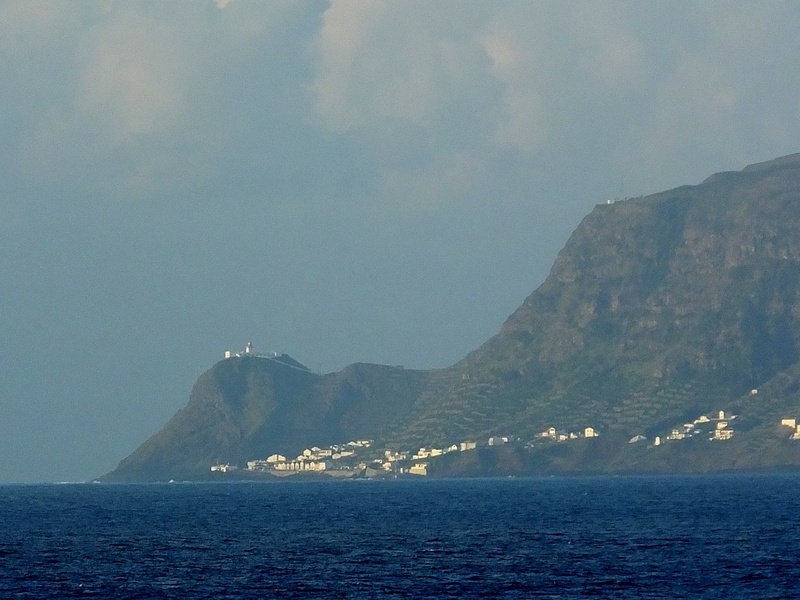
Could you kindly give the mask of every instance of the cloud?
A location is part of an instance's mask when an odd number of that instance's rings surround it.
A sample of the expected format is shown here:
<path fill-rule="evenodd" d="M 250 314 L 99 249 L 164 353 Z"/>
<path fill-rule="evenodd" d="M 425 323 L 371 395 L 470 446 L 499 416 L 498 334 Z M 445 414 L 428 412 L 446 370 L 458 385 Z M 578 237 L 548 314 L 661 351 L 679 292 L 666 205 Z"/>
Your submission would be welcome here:
<path fill-rule="evenodd" d="M 326 125 L 335 130 L 343 130 L 395 119 L 429 127 L 454 97 L 469 96 L 478 82 L 487 59 L 472 36 L 474 21 L 469 11 L 461 11 L 461 5 L 449 3 L 427 4 L 405 1 L 369 0 L 362 2 L 333 1 L 325 13 L 316 48 L 317 65 L 314 86 L 316 112 Z M 455 11 L 461 18 L 452 18 Z"/>
<path fill-rule="evenodd" d="M 610 95 L 628 94 L 643 82 L 646 72 L 646 55 L 635 20 L 620 10 L 581 4 L 564 8 L 554 3 L 505 2 L 493 4 L 426 4 L 372 0 L 360 3 L 333 1 L 325 13 L 316 48 L 315 107 L 319 119 L 335 132 L 385 126 L 386 122 L 399 121 L 423 128 L 437 138 L 451 138 L 456 129 L 471 131 L 480 143 L 514 151 L 535 152 L 573 128 L 583 113 Z"/>
<path fill-rule="evenodd" d="M 187 59 L 183 54 L 179 33 L 167 25 L 157 24 L 131 11 L 122 11 L 105 22 L 98 24 L 83 42 L 78 58 L 82 68 L 75 94 L 76 105 L 86 121 L 93 122 L 110 144 L 126 142 L 135 137 L 158 132 L 176 116 L 181 109 L 187 73 L 186 69 Z"/>

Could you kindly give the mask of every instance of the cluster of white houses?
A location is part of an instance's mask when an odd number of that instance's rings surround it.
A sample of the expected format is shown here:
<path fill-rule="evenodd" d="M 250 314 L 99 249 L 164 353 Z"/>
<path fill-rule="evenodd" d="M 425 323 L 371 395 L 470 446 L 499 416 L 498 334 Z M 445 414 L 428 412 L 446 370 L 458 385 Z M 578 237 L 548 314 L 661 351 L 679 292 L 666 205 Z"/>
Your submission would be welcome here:
<path fill-rule="evenodd" d="M 550 427 L 538 434 L 538 437 L 561 442 L 582 438 L 590 438 L 599 437 L 599 435 L 593 427 L 589 426 L 590 427 L 585 427 L 583 431 L 575 432 L 568 432 L 564 430 L 558 430 L 554 427 Z M 532 442 L 526 444 L 530 447 Z"/>
<path fill-rule="evenodd" d="M 680 427 L 673 428 L 663 439 L 659 436 L 654 437 L 652 446 L 659 446 L 665 441 L 683 440 L 708 433 L 710 441 L 722 441 L 729 440 L 733 437 L 734 433 L 731 423 L 738 415 L 727 415 L 725 411 L 720 410 L 715 418 L 703 414 L 691 422 L 685 423 Z M 781 419 L 780 425 L 791 430 L 790 440 L 800 440 L 800 419 L 793 417 L 786 417 Z M 645 436 L 638 435 L 631 439 L 629 443 L 634 443 L 647 440 Z M 750 395 L 756 395 L 758 390 L 753 390 Z"/>
<path fill-rule="evenodd" d="M 372 440 L 355 440 L 342 445 L 335 445 L 324 448 L 315 446 L 305 450 L 294 459 L 289 459 L 285 456 L 280 454 L 274 454 L 263 460 L 252 460 L 247 462 L 247 470 L 254 472 L 268 472 L 272 471 L 285 472 L 320 472 L 345 464 L 345 459 L 351 459 L 356 456 L 359 449 L 369 448 L 372 444 Z M 334 464 L 339 461 L 338 465 Z"/>
<path fill-rule="evenodd" d="M 280 474 L 291 474 L 301 472 L 322 472 L 332 475 L 345 475 L 368 470 L 373 474 L 382 473 L 406 473 L 414 475 L 426 475 L 428 466 L 426 460 L 452 452 L 471 450 L 477 448 L 477 443 L 473 441 L 466 441 L 443 448 L 420 448 L 415 452 L 407 451 L 384 450 L 383 455 L 364 458 L 364 451 L 372 446 L 373 440 L 354 440 L 341 445 L 334 445 L 322 448 L 316 446 L 305 450 L 293 460 L 281 454 L 274 454 L 263 460 L 252 460 L 247 462 L 247 471 Z M 487 442 L 490 446 L 508 442 L 509 438 L 495 436 Z M 219 471 L 220 465 L 215 465 Z"/>
<path fill-rule="evenodd" d="M 334 476 L 351 475 L 356 472 L 366 472 L 370 474 L 389 473 L 419 475 L 427 475 L 430 459 L 453 452 L 462 452 L 476 449 L 480 443 L 473 440 L 467 440 L 444 447 L 421 447 L 415 451 L 408 451 L 387 449 L 380 455 L 365 452 L 373 445 L 373 440 L 356 440 L 339 445 L 333 445 L 323 448 L 315 446 L 304 450 L 294 458 L 288 458 L 280 453 L 273 454 L 264 459 L 251 460 L 247 462 L 246 470 L 253 473 L 269 473 L 275 475 L 290 475 L 303 472 L 310 473 L 323 473 Z M 582 437 L 592 438 L 598 436 L 594 428 L 588 427 L 579 433 L 570 433 L 560 432 L 552 427 L 539 434 L 541 438 L 557 441 L 565 441 Z M 521 441 L 513 436 L 497 435 L 489 437 L 482 443 L 486 446 L 498 446 Z M 225 473 L 237 470 L 236 465 L 226 464 L 213 464 L 210 471 Z"/>
<path fill-rule="evenodd" d="M 321 448 L 316 446 L 304 450 L 296 457 L 292 459 L 277 453 L 266 458 L 247 461 L 246 471 L 257 473 L 267 473 L 289 475 L 302 472 L 335 475 L 351 475 L 357 472 L 365 472 L 372 475 L 383 473 L 405 473 L 413 475 L 427 475 L 430 459 L 453 452 L 462 452 L 477 449 L 477 441 L 465 441 L 445 447 L 422 447 L 415 451 L 384 450 L 382 455 L 365 452 L 372 447 L 374 441 L 362 439 Z M 738 417 L 721 410 L 714 417 L 703 415 L 672 429 L 667 435 L 653 438 L 651 446 L 659 446 L 668 441 L 677 441 L 707 435 L 710 441 L 730 440 L 735 433 L 730 423 Z M 550 427 L 538 434 L 536 439 L 526 443 L 525 447 L 532 447 L 538 440 L 561 442 L 583 438 L 595 438 L 600 436 L 593 427 L 587 427 L 580 431 L 569 432 Z M 791 440 L 800 440 L 800 419 L 793 417 L 782 418 L 780 425 L 791 430 Z M 498 446 L 521 440 L 512 436 L 491 436 L 484 442 L 484 446 Z M 225 473 L 237 470 L 237 466 L 229 464 L 213 464 L 210 471 Z M 630 439 L 629 443 L 648 441 L 644 435 L 637 435 Z"/>
<path fill-rule="evenodd" d="M 725 410 L 720 410 L 715 418 L 706 415 L 702 415 L 691 421 L 674 428 L 665 436 L 655 436 L 651 446 L 659 446 L 666 441 L 674 441 L 683 440 L 707 434 L 710 441 L 720 441 L 729 440 L 733 437 L 734 431 L 730 423 L 738 416 L 734 415 L 726 415 Z M 648 441 L 648 438 L 642 435 L 637 435 L 630 439 L 628 443 L 636 443 Z"/>
<path fill-rule="evenodd" d="M 693 421 L 688 423 L 684 423 L 682 427 L 673 429 L 666 437 L 667 440 L 679 440 L 688 438 L 708 432 L 707 427 L 711 427 L 709 439 L 713 441 L 720 441 L 732 439 L 734 431 L 730 426 L 730 422 L 736 418 L 736 414 L 727 416 L 724 410 L 719 410 L 717 417 L 709 417 L 705 415 L 701 415 Z M 700 428 L 705 425 L 705 429 Z"/>
<path fill-rule="evenodd" d="M 428 461 L 432 458 L 452 452 L 461 452 L 476 449 L 479 443 L 473 441 L 465 441 L 445 447 L 422 447 L 415 451 L 384 450 L 382 456 L 364 457 L 364 451 L 372 446 L 373 440 L 355 440 L 339 445 L 334 445 L 322 448 L 316 446 L 306 449 L 296 457 L 292 459 L 280 454 L 273 454 L 265 459 L 247 461 L 246 470 L 253 473 L 269 473 L 277 475 L 290 475 L 303 472 L 310 473 L 323 473 L 334 476 L 352 475 L 357 472 L 365 472 L 371 475 L 382 473 L 405 473 L 413 475 L 427 475 Z M 212 472 L 228 473 L 239 469 L 236 465 L 216 463 L 210 467 Z M 508 436 L 494 436 L 487 439 L 486 445 L 493 446 L 509 443 L 512 439 Z"/>

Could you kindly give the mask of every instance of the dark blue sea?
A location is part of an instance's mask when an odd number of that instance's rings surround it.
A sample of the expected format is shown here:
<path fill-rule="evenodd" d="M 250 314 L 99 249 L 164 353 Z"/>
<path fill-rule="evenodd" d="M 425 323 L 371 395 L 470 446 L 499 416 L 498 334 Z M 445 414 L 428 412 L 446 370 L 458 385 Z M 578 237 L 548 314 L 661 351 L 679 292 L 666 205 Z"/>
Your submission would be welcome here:
<path fill-rule="evenodd" d="M 0 486 L 0 598 L 595 598 L 794 598 L 800 596 L 800 474 L 769 475 L 378 481 L 286 481 L 275 483 L 121 485 L 92 484 Z"/>

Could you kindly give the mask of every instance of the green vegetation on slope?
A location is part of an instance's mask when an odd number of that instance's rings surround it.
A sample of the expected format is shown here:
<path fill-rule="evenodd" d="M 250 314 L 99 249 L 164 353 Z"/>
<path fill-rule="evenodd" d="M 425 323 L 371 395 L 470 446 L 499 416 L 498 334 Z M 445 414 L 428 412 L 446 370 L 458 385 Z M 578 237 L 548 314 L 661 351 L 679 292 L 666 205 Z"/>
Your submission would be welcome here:
<path fill-rule="evenodd" d="M 530 438 L 551 425 L 573 429 L 591 425 L 601 433 L 603 452 L 582 453 L 581 446 L 507 459 L 531 470 L 571 469 L 580 464 L 592 469 L 668 470 L 679 465 L 693 469 L 758 467 L 800 464 L 797 450 L 775 426 L 783 416 L 800 416 L 800 154 L 715 176 L 696 186 L 687 186 L 646 197 L 596 207 L 581 223 L 559 254 L 548 278 L 508 319 L 499 333 L 456 365 L 437 371 L 414 371 L 376 365 L 353 365 L 337 373 L 320 376 L 291 364 L 253 358 L 236 358 L 220 362 L 198 379 L 187 407 L 122 463 L 108 478 L 147 479 L 197 475 L 215 460 L 235 461 L 362 437 L 402 446 L 441 444 L 502 433 Z M 722 409 L 740 414 L 737 438 L 705 449 L 688 444 L 656 454 L 642 453 L 641 447 L 608 449 L 610 442 L 638 434 L 654 436 L 699 415 Z M 453 473 L 469 468 L 450 457 Z M 687 463 L 687 451 L 698 458 Z"/>

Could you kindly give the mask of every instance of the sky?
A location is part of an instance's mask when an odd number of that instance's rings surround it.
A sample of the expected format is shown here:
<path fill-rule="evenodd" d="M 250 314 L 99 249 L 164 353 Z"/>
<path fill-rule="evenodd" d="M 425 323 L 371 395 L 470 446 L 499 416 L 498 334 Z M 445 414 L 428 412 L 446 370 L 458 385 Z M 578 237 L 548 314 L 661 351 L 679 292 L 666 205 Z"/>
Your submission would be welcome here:
<path fill-rule="evenodd" d="M 4 0 L 0 13 L 0 482 L 84 481 L 109 471 L 187 403 L 193 382 L 229 349 L 286 352 L 315 371 L 330 372 L 357 361 L 430 369 L 452 365 L 491 336 L 546 276 L 558 252 L 584 216 L 609 197 L 639 196 L 702 181 L 710 174 L 800 151 L 800 2 L 439 0 L 280 0 L 72 1 Z"/>

